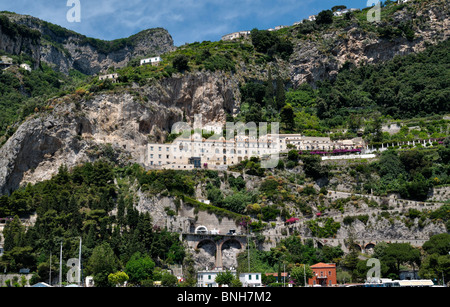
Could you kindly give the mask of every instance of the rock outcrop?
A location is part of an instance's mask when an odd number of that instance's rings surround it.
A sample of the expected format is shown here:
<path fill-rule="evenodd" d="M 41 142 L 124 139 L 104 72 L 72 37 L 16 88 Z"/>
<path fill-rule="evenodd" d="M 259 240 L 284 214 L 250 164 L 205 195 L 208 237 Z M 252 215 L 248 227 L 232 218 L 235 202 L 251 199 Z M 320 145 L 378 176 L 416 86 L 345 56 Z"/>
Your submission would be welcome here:
<path fill-rule="evenodd" d="M 83 162 L 92 161 L 108 152 L 113 155 L 112 159 L 144 163 L 146 146 L 149 140 L 162 142 L 171 130 L 173 124 L 184 120 L 193 127 L 194 115 L 202 115 L 203 124 L 224 124 L 226 116 L 225 110 L 233 109 L 238 85 L 226 78 L 220 73 L 194 73 L 165 79 L 150 86 L 138 87 L 120 92 L 79 95 L 75 94 L 51 100 L 47 109 L 52 110 L 36 114 L 24 122 L 0 150 L 0 194 L 6 194 L 29 182 L 33 183 L 50 178 L 57 172 L 60 165 L 64 164 L 70 167 Z"/>
<path fill-rule="evenodd" d="M 36 65 L 41 61 L 48 64 L 58 71 L 68 74 L 70 70 L 75 69 L 87 75 L 92 75 L 106 71 L 109 67 L 122 68 L 132 59 L 138 57 L 161 55 L 174 49 L 173 40 L 170 34 L 164 28 L 147 29 L 128 38 L 111 41 L 104 41 L 85 37 L 85 36 L 41 20 L 35 17 L 16 14 L 2 13 L 2 16 L 7 18 L 12 25 L 18 25 L 40 33 L 39 39 L 32 40 L 25 35 L 20 33 L 13 35 L 0 27 L 0 50 L 13 54 L 27 53 L 32 55 Z"/>
<path fill-rule="evenodd" d="M 406 6 L 394 13 L 392 20 L 375 22 L 369 30 L 361 25 L 355 19 L 352 25 L 346 28 L 325 30 L 318 35 L 313 34 L 305 39 L 299 39 L 295 41 L 295 49 L 290 59 L 290 79 L 295 87 L 306 82 L 314 85 L 317 81 L 326 80 L 334 80 L 340 69 L 349 64 L 356 66 L 381 63 L 400 55 L 404 55 L 423 51 L 426 47 L 448 39 L 450 35 L 450 28 L 449 9 L 447 1 L 434 1 L 430 3 L 417 3 Z M 395 34 L 380 34 L 379 29 L 395 29 Z M 408 27 L 411 31 L 409 38 L 403 33 L 399 35 L 404 27 Z"/>

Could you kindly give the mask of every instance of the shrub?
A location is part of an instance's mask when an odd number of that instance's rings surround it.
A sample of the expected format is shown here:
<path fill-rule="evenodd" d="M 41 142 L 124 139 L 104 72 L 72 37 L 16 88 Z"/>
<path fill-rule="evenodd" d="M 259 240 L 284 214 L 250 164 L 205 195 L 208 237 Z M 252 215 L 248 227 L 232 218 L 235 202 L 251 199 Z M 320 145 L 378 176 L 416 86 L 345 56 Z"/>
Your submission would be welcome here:
<path fill-rule="evenodd" d="M 175 69 L 179 72 L 189 71 L 189 58 L 185 55 L 177 55 L 173 60 L 172 64 L 174 69 Z"/>

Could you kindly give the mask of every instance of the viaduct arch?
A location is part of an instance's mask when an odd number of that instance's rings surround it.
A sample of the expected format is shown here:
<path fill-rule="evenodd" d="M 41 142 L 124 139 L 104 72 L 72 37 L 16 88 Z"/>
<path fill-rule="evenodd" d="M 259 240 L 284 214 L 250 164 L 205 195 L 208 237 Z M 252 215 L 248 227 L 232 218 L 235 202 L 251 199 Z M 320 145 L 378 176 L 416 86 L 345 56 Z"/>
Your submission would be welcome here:
<path fill-rule="evenodd" d="M 234 247 L 240 251 L 246 250 L 247 244 L 247 237 L 242 235 L 218 235 L 196 234 L 188 233 L 190 234 L 182 234 L 182 239 L 186 241 L 189 247 L 195 250 L 201 249 L 206 246 L 214 247 L 214 263 L 216 268 L 220 268 L 224 267 L 223 261 L 223 257 L 224 251 L 230 249 L 230 247 Z"/>

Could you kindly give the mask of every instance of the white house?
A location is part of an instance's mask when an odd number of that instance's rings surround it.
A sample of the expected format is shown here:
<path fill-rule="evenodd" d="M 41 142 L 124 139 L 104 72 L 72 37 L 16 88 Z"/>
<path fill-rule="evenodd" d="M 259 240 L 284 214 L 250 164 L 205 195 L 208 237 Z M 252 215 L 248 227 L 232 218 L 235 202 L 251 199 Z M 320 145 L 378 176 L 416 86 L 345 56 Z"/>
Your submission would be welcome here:
<path fill-rule="evenodd" d="M 240 32 L 235 32 L 222 36 L 222 41 L 227 41 L 249 36 L 251 33 L 251 31 L 238 31 Z"/>
<path fill-rule="evenodd" d="M 119 76 L 117 73 L 113 73 L 113 74 L 100 75 L 99 78 L 99 80 L 103 80 L 110 79 L 114 82 L 116 82 L 116 81 Z"/>
<path fill-rule="evenodd" d="M 20 67 L 30 72 L 32 71 L 31 66 L 28 64 L 24 63 L 20 65 Z"/>
<path fill-rule="evenodd" d="M 261 273 L 240 273 L 239 278 L 239 279 L 241 282 L 243 287 L 261 287 L 262 285 L 261 277 Z"/>
<path fill-rule="evenodd" d="M 218 274 L 226 272 L 226 271 L 220 269 L 212 270 L 199 271 L 197 274 L 197 287 L 218 287 L 218 282 L 217 284 L 215 280 Z M 231 270 L 230 272 L 236 275 L 236 271 L 235 270 Z"/>
<path fill-rule="evenodd" d="M 13 66 L 13 59 L 6 56 L 2 56 L 0 59 L 0 69 L 4 69 L 10 67 L 12 64 Z"/>
<path fill-rule="evenodd" d="M 158 65 L 159 65 L 160 62 L 162 62 L 162 58 L 160 57 L 153 57 L 149 58 L 143 59 L 140 61 L 140 64 L 141 66 L 145 64 Z"/>

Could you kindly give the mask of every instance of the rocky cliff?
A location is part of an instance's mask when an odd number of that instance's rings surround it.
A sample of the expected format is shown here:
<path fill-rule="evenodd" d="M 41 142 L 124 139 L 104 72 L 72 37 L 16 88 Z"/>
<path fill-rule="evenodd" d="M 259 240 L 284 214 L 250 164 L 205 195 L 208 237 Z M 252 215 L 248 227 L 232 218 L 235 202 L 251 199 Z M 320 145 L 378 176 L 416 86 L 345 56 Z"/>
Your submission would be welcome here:
<path fill-rule="evenodd" d="M 25 33 L 6 31 L 0 25 L 0 50 L 13 54 L 27 53 L 32 55 L 36 65 L 41 61 L 46 62 L 56 70 L 68 74 L 70 70 L 75 69 L 87 75 L 93 75 L 100 72 L 104 72 L 111 67 L 119 68 L 124 66 L 132 59 L 138 57 L 161 55 L 174 49 L 173 40 L 170 34 L 165 29 L 159 28 L 145 30 L 128 38 L 111 41 L 104 41 L 85 37 L 85 36 L 30 16 L 7 13 L 1 13 L 2 19 L 7 18 L 11 28 L 22 28 L 37 32 L 41 34 L 33 40 L 28 37 L 29 31 Z"/>
<path fill-rule="evenodd" d="M 387 19 L 372 23 L 354 17 L 348 17 L 349 21 L 344 27 L 332 27 L 319 32 L 314 32 L 301 36 L 302 26 L 293 29 L 294 39 L 294 52 L 289 61 L 290 79 L 295 87 L 305 82 L 312 84 L 325 79 L 333 80 L 340 70 L 346 65 L 359 65 L 381 63 L 397 56 L 423 51 L 426 47 L 448 39 L 450 35 L 450 25 L 448 1 L 442 0 L 434 1 L 418 1 L 399 6 L 395 6 L 390 9 L 396 11 Z M 364 19 L 369 10 L 363 10 L 358 17 Z"/>
<path fill-rule="evenodd" d="M 70 167 L 83 162 L 92 161 L 101 156 L 107 155 L 118 162 L 132 161 L 140 163 L 144 162 L 146 145 L 149 140 L 163 141 L 175 123 L 185 120 L 192 126 L 195 114 L 202 114 L 203 124 L 224 123 L 226 115 L 224 110 L 233 109 L 235 101 L 234 96 L 239 87 L 220 73 L 192 73 L 168 78 L 149 86 L 141 87 L 136 86 L 132 89 L 115 92 L 106 92 L 99 94 L 74 94 L 50 100 L 45 112 L 37 113 L 24 122 L 0 150 L 0 194 L 10 193 L 22 184 L 32 183 L 51 178 L 57 171 L 60 165 L 64 164 Z"/>

